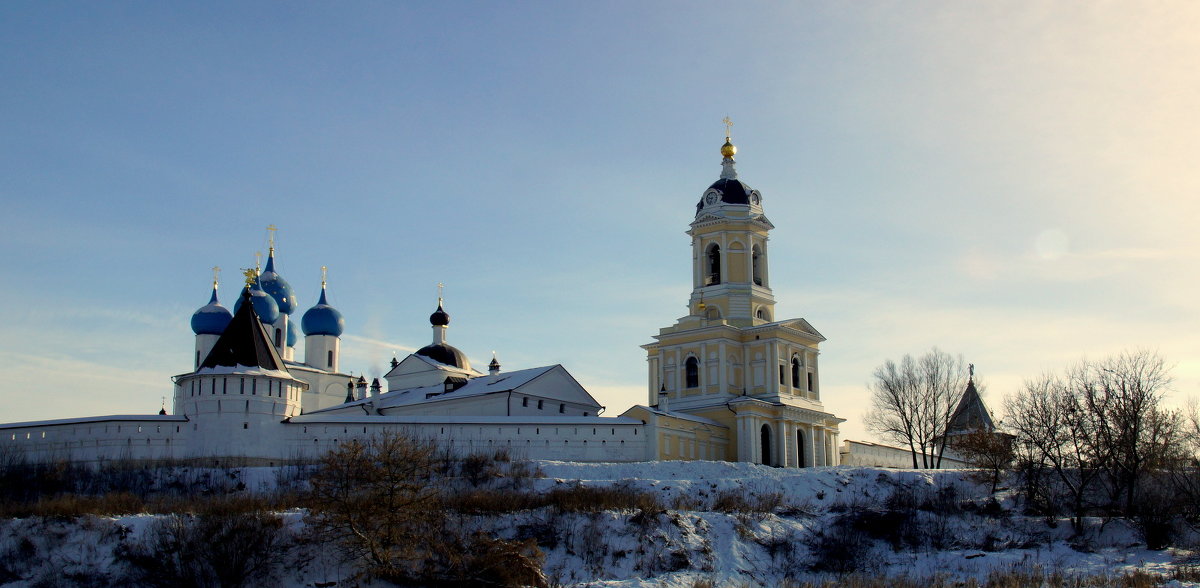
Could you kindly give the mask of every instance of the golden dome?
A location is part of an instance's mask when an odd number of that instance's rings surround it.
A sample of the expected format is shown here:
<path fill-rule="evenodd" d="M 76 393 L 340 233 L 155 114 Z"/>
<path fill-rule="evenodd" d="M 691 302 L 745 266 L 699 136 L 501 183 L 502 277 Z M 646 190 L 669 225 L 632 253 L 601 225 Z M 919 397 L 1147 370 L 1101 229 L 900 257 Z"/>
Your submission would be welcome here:
<path fill-rule="evenodd" d="M 736 146 L 734 146 L 728 138 L 724 144 L 721 148 L 721 153 L 724 157 L 728 158 L 732 158 L 736 154 L 737 150 Z"/>

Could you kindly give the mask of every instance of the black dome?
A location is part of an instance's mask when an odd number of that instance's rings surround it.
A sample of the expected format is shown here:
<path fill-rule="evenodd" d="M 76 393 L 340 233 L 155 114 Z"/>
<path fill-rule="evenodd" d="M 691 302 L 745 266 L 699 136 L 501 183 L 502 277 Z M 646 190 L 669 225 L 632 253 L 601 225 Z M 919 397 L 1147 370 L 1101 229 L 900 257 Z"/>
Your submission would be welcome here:
<path fill-rule="evenodd" d="M 708 190 L 716 190 L 722 193 L 721 200 L 723 202 L 733 204 L 750 204 L 750 198 L 751 188 L 739 180 L 735 179 L 719 179 L 710 186 Z"/>
<path fill-rule="evenodd" d="M 433 314 L 430 315 L 430 323 L 434 326 L 448 326 L 450 319 L 449 315 L 443 309 L 441 303 Z"/>
<path fill-rule="evenodd" d="M 469 361 L 464 353 L 458 349 L 448 344 L 431 344 L 418 350 L 415 354 L 423 356 L 443 364 L 457 367 L 466 370 L 470 370 L 470 365 Z"/>
<path fill-rule="evenodd" d="M 696 206 L 698 213 L 707 203 L 708 196 L 714 192 L 718 193 L 720 202 L 729 204 L 748 205 L 752 203 L 752 196 L 755 191 L 743 182 L 737 179 L 723 178 L 713 183 L 703 194 Z"/>

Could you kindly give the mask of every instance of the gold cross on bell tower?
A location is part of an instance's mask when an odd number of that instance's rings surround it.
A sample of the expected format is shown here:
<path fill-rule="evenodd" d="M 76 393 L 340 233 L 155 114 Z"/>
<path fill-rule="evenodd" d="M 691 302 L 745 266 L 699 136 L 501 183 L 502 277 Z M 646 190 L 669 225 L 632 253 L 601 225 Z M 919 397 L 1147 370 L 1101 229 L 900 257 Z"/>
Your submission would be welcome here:
<path fill-rule="evenodd" d="M 730 117 L 726 116 L 722 121 L 726 127 L 726 137 L 727 143 L 731 138 L 731 128 L 734 124 Z"/>

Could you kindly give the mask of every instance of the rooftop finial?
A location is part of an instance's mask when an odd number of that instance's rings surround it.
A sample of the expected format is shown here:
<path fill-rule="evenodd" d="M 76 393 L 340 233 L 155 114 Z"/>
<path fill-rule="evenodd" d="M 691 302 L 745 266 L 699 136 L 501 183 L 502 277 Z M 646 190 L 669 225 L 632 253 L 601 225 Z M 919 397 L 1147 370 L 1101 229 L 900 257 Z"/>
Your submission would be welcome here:
<path fill-rule="evenodd" d="M 444 283 L 439 282 L 437 285 L 438 293 L 438 303 L 439 307 L 442 306 L 443 300 L 444 287 L 445 287 Z"/>
<path fill-rule="evenodd" d="M 322 278 L 321 282 L 321 286 L 323 290 L 325 289 L 327 280 L 327 266 L 321 266 Z"/>
<path fill-rule="evenodd" d="M 261 251 L 256 251 L 255 254 L 256 263 L 255 264 L 255 268 L 256 276 L 261 270 L 261 259 L 262 255 Z"/>
<path fill-rule="evenodd" d="M 974 365 L 973 363 L 968 365 L 969 371 L 969 379 L 973 381 L 974 369 Z"/>
<path fill-rule="evenodd" d="M 721 153 L 724 158 L 732 159 L 738 149 L 731 143 L 731 128 L 733 124 L 732 120 L 727 116 L 722 120 L 726 127 L 726 140 L 724 144 L 721 148 Z"/>
<path fill-rule="evenodd" d="M 271 224 L 266 227 L 267 232 L 268 230 L 269 246 L 269 252 L 273 255 L 275 239 L 275 234 L 277 230 L 277 226 Z"/>
<path fill-rule="evenodd" d="M 252 287 L 257 279 L 258 273 L 257 266 L 256 268 L 243 268 L 242 272 L 245 278 L 245 283 L 247 287 Z"/>
<path fill-rule="evenodd" d="M 219 273 L 221 268 L 219 266 L 215 266 L 212 268 L 213 272 L 213 285 L 214 291 L 218 287 L 219 279 Z"/>

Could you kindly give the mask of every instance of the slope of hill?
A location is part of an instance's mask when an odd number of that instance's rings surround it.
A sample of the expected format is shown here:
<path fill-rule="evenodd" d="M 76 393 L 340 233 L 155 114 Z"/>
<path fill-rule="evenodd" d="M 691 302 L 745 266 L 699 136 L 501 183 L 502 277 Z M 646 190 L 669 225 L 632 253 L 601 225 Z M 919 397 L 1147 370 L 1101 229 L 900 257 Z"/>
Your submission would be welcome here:
<path fill-rule="evenodd" d="M 545 558 L 543 569 L 551 584 L 574 586 L 615 586 L 778 585 L 786 581 L 823 581 L 853 573 L 915 579 L 985 580 L 992 571 L 1041 571 L 1083 575 L 1120 574 L 1137 570 L 1167 577 L 1196 569 L 1185 563 L 1192 553 L 1182 550 L 1148 551 L 1132 528 L 1120 521 L 1091 520 L 1085 537 L 1073 537 L 1067 522 L 1019 514 L 1015 500 L 1003 490 L 995 497 L 963 471 L 921 471 L 847 467 L 794 470 L 726 462 L 662 462 L 619 464 L 535 462 L 543 476 L 530 480 L 527 492 L 544 494 L 576 488 L 611 488 L 632 496 L 653 497 L 644 507 L 615 510 L 545 507 L 495 514 L 458 514 L 455 524 L 505 539 L 534 539 Z M 169 515 L 131 515 L 112 517 L 36 517 L 0 520 L 0 586 L 97 586 L 120 582 L 129 573 L 131 547 L 146 539 L 148 529 Z M 304 512 L 294 509 L 282 513 L 284 538 L 272 547 L 284 554 L 270 571 L 270 586 L 333 586 L 351 576 L 354 568 L 339 557 L 339 548 L 287 540 L 304 530 Z M 271 492 L 277 485 L 279 470 L 245 467 L 230 474 L 242 492 Z"/>

